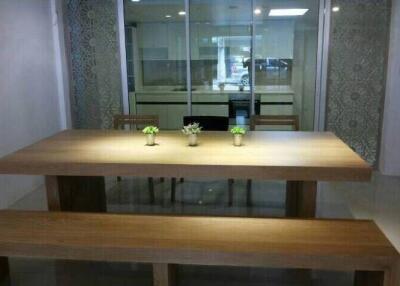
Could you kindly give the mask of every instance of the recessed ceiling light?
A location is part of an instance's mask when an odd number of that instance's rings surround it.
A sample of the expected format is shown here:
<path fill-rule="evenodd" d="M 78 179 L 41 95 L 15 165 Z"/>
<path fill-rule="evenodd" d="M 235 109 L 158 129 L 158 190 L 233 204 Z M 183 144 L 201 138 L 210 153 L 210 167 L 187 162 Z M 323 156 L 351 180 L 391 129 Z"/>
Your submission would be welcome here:
<path fill-rule="evenodd" d="M 131 0 L 131 2 L 140 2 L 142 0 Z"/>
<path fill-rule="evenodd" d="M 260 15 L 262 11 L 261 10 L 260 8 L 256 8 L 254 11 L 255 16 L 256 15 Z"/>
<path fill-rule="evenodd" d="M 186 12 L 184 11 L 180 11 L 177 13 L 181 16 L 187 15 L 186 14 Z"/>
<path fill-rule="evenodd" d="M 169 15 L 165 15 L 166 18 L 171 18 L 173 16 Z"/>
<path fill-rule="evenodd" d="M 335 12 L 339 12 L 340 11 L 340 7 L 338 6 L 336 6 L 332 8 L 332 11 Z"/>
<path fill-rule="evenodd" d="M 269 16 L 301 16 L 308 12 L 310 10 L 308 9 L 271 9 L 269 13 Z"/>

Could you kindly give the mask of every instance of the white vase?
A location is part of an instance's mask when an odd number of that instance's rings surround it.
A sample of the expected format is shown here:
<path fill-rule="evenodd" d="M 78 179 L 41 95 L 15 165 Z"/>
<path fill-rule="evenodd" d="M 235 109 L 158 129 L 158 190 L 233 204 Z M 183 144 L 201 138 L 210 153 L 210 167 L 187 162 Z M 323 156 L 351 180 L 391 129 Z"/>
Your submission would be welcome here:
<path fill-rule="evenodd" d="M 146 134 L 146 145 L 151 146 L 155 145 L 155 134 Z"/>
<path fill-rule="evenodd" d="M 234 146 L 240 146 L 242 145 L 243 135 L 239 134 L 234 134 L 233 142 Z"/>
<path fill-rule="evenodd" d="M 197 134 L 189 134 L 188 137 L 188 145 L 191 146 L 196 146 L 197 144 Z"/>

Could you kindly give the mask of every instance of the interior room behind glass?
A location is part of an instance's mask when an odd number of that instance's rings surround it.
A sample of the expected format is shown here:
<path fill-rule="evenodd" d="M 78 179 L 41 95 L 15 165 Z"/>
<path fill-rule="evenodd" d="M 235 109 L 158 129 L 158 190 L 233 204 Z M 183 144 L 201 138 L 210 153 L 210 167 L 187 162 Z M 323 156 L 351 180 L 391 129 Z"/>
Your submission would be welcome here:
<path fill-rule="evenodd" d="M 229 116 L 231 124 L 248 125 L 250 114 L 273 115 L 299 115 L 301 130 L 312 130 L 313 126 L 318 39 L 319 0 L 284 1 L 270 0 L 254 0 L 254 11 L 249 0 L 189 0 L 189 29 L 186 31 L 186 13 L 184 0 L 143 0 L 136 2 L 125 0 L 125 15 L 128 83 L 129 83 L 130 109 L 131 114 L 154 114 L 160 117 L 161 129 L 176 129 L 182 127 L 182 118 L 186 115 L 204 115 Z M 277 8 L 283 11 L 303 10 L 303 14 L 293 15 L 284 14 L 272 15 Z M 190 62 L 189 79 L 186 65 Z M 188 98 L 191 98 L 191 109 L 188 108 Z M 254 93 L 254 108 L 250 107 Z M 187 90 L 189 81 L 192 90 Z M 255 74 L 254 81 L 252 77 L 253 69 Z M 186 42 L 190 43 L 188 52 Z"/>

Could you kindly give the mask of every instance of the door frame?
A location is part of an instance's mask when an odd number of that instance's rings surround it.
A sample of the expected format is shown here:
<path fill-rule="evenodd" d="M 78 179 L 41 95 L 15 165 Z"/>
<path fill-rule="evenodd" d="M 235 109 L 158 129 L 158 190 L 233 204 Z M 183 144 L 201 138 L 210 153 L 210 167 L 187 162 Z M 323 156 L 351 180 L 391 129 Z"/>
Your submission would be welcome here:
<path fill-rule="evenodd" d="M 320 0 L 319 16 L 318 39 L 317 62 L 316 84 L 315 95 L 315 102 L 314 127 L 314 131 L 324 131 L 325 129 L 326 110 L 327 98 L 327 88 L 328 66 L 330 35 L 331 4 L 331 0 Z"/>

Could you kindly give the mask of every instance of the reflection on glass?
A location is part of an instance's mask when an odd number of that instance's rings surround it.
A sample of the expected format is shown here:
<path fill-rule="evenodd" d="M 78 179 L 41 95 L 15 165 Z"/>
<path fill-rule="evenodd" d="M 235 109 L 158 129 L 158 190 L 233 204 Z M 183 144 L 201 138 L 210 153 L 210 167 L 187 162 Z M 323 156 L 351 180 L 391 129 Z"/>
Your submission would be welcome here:
<path fill-rule="evenodd" d="M 318 34 L 319 0 L 254 0 L 254 9 L 250 0 L 189 0 L 189 34 L 186 28 L 185 0 L 144 0 L 137 2 L 125 0 L 125 16 L 128 84 L 132 114 L 158 114 L 162 129 L 180 129 L 182 125 L 182 117 L 188 114 L 188 98 L 191 92 L 192 104 L 191 115 L 201 115 L 224 116 L 230 118 L 230 124 L 247 125 L 251 114 L 251 94 L 254 90 L 254 113 L 264 115 L 299 115 L 301 130 L 313 130 Z M 187 62 L 186 37 L 190 37 L 190 76 L 192 91 L 187 91 Z M 253 69 L 255 86 L 252 86 Z"/>
<path fill-rule="evenodd" d="M 186 70 L 186 42 L 184 6 L 184 0 L 142 1 L 136 2 L 125 0 L 124 4 L 125 16 L 125 30 L 126 40 L 128 85 L 130 101 L 130 114 L 139 114 L 158 115 L 160 120 L 160 127 L 164 129 L 179 129 L 182 125 L 182 119 L 187 113 Z"/>
<path fill-rule="evenodd" d="M 318 26 L 319 0 L 293 1 L 269 0 L 255 0 L 255 8 L 259 12 L 255 14 L 255 31 L 256 35 L 255 42 L 255 88 L 256 110 L 262 115 L 299 115 L 301 130 L 313 130 L 316 72 L 317 58 Z M 283 130 L 284 126 L 274 127 Z"/>
<path fill-rule="evenodd" d="M 191 70 L 192 84 L 193 90 L 192 95 L 192 115 L 230 116 L 231 124 L 245 124 L 250 114 L 250 81 L 251 43 L 251 6 L 248 0 L 190 0 Z"/>

